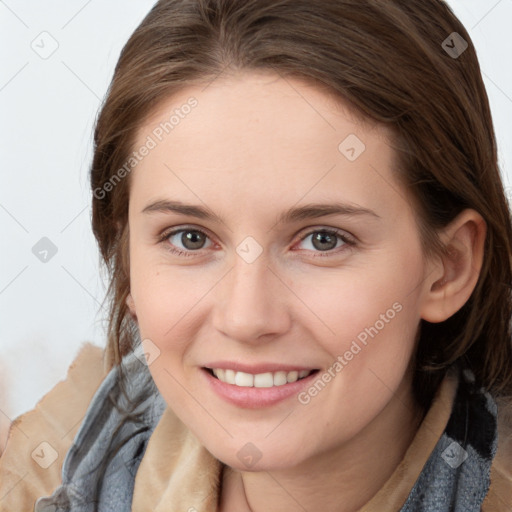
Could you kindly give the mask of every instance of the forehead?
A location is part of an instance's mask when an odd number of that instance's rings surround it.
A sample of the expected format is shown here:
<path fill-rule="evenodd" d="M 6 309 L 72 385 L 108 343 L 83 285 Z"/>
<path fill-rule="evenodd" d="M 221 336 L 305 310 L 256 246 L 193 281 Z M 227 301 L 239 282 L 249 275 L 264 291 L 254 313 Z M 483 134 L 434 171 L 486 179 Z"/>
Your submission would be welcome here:
<path fill-rule="evenodd" d="M 348 104 L 309 82 L 295 78 L 285 78 L 270 72 L 257 73 L 251 72 L 219 78 L 210 83 L 189 86 L 162 100 L 146 119 L 138 131 L 134 150 L 150 139 L 154 142 L 150 151 L 136 166 L 131 178 L 136 198 L 154 195 L 169 183 L 169 190 L 189 186 L 189 192 L 203 193 L 205 187 L 254 198 L 258 192 L 266 194 L 266 200 L 283 198 L 283 190 L 289 200 L 297 202 L 309 189 L 321 194 L 344 189 L 353 197 L 343 199 L 356 201 L 368 196 L 394 178 L 390 174 L 397 156 L 391 146 L 392 134 L 387 128 L 368 121 L 364 122 Z M 396 195 L 396 188 L 386 192 Z"/>
<path fill-rule="evenodd" d="M 222 133 L 220 123 L 254 128 L 257 123 L 263 132 L 279 126 L 290 136 L 299 133 L 301 128 L 317 131 L 321 128 L 335 131 L 339 130 L 339 122 L 343 121 L 361 132 L 371 132 L 373 136 L 392 140 L 394 134 L 391 129 L 370 119 L 326 85 L 305 77 L 285 77 L 268 70 L 256 70 L 254 71 L 241 71 L 210 80 L 186 86 L 171 95 L 162 98 L 148 114 L 138 132 L 138 139 L 155 129 L 162 122 L 171 121 L 173 136 L 188 135 L 187 125 L 192 129 L 204 123 L 210 117 L 217 116 L 216 129 L 212 131 L 212 135 L 217 132 Z M 193 99 L 197 105 L 190 110 L 187 105 Z M 271 132 L 274 137 L 279 134 Z"/>

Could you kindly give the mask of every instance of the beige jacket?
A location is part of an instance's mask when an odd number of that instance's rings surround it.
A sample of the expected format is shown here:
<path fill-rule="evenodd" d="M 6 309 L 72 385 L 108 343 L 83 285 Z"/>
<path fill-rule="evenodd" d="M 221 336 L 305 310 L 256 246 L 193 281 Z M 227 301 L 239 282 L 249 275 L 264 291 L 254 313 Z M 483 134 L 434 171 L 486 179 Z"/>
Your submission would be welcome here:
<path fill-rule="evenodd" d="M 84 343 L 70 367 L 66 379 L 55 386 L 38 402 L 34 409 L 17 417 L 11 425 L 5 450 L 0 459 L 0 512 L 32 512 L 36 498 L 51 495 L 61 482 L 62 465 L 66 454 L 81 424 L 90 401 L 112 365 L 111 353 L 89 343 Z M 214 512 L 216 508 L 222 464 L 213 457 L 167 407 L 151 436 L 136 475 L 132 506 L 134 512 L 152 511 L 169 512 L 195 510 L 199 512 Z M 439 396 L 433 404 L 402 461 L 385 485 L 359 512 L 398 512 L 405 501 L 429 456 L 445 428 L 450 414 L 456 387 L 455 380 L 444 379 Z M 511 419 L 500 410 L 498 452 L 491 469 L 491 487 L 483 506 L 483 512 L 512 512 L 512 442 Z"/>

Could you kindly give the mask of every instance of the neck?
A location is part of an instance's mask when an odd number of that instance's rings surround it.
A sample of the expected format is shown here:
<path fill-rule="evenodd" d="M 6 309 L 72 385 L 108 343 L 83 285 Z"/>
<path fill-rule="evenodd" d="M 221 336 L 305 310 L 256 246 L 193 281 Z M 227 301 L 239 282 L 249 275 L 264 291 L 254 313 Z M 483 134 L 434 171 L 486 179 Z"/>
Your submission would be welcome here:
<path fill-rule="evenodd" d="M 413 399 L 411 382 L 407 380 L 379 415 L 350 441 L 329 452 L 318 454 L 297 466 L 284 470 L 253 472 L 245 472 L 226 467 L 223 473 L 220 512 L 267 512 L 274 509 L 283 512 L 302 510 L 317 510 L 341 512 L 355 512 L 368 503 L 390 477 L 402 459 L 416 432 L 423 416 L 423 412 Z"/>

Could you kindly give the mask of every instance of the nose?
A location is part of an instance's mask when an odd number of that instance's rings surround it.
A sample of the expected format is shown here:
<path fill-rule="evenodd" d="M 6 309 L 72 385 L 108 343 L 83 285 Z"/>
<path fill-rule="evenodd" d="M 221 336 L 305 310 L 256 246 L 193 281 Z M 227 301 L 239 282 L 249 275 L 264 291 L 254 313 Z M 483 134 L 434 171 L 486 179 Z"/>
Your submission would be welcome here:
<path fill-rule="evenodd" d="M 283 282 L 269 266 L 267 260 L 262 256 L 252 263 L 248 263 L 239 256 L 235 256 L 234 266 L 218 285 L 215 300 L 214 327 L 229 338 L 247 344 L 259 344 L 273 340 L 288 331 L 291 325 L 290 313 L 288 307 L 291 293 Z"/>

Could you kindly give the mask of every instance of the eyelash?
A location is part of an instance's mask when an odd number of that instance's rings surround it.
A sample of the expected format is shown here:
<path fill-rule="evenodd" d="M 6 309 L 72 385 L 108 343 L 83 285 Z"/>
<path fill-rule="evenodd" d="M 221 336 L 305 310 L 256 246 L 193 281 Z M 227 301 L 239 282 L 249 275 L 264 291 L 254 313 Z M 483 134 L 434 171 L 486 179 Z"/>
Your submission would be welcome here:
<path fill-rule="evenodd" d="M 335 249 L 331 249 L 327 251 L 313 251 L 317 254 L 313 257 L 330 257 L 350 248 L 356 245 L 356 240 L 349 236 L 343 231 L 333 228 L 319 228 L 308 231 L 305 235 L 300 238 L 300 242 L 304 241 L 306 238 L 315 233 L 324 233 L 332 236 L 336 236 L 344 242 L 344 245 Z M 158 236 L 158 244 L 165 244 L 171 236 L 181 232 L 187 232 L 187 231 L 200 233 L 209 238 L 207 233 L 200 229 L 186 226 L 176 229 L 168 230 Z M 191 250 L 185 251 L 170 245 L 168 245 L 167 250 L 176 255 L 186 257 L 192 257 L 202 250 L 200 249 L 196 251 Z"/>

